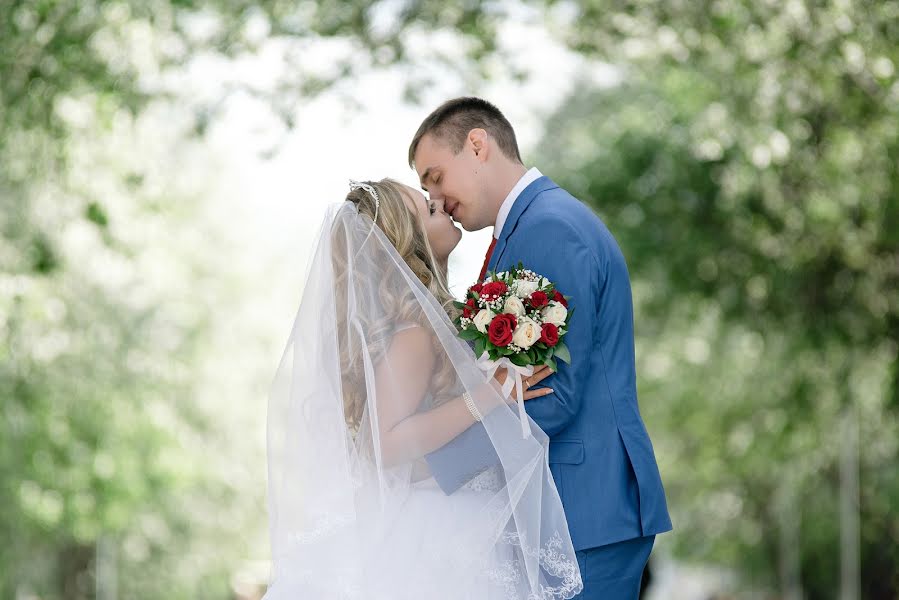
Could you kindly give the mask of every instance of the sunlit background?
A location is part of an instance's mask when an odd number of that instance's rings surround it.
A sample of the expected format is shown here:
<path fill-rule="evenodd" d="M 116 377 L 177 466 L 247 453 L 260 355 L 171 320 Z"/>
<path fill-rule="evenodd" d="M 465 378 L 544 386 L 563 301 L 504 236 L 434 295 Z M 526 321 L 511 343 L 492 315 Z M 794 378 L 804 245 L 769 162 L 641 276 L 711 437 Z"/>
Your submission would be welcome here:
<path fill-rule="evenodd" d="M 407 145 L 423 116 L 446 98 L 474 93 L 496 102 L 515 126 L 525 159 L 593 207 L 617 237 L 627 258 L 634 286 L 640 404 L 659 459 L 676 530 L 659 537 L 650 566 L 648 597 L 704 600 L 712 598 L 899 598 L 899 2 L 838 0 L 616 2 L 383 0 L 375 2 L 37 0 L 0 2 L 0 588 L 0 599 L 259 599 L 268 577 L 264 432 L 267 390 L 300 298 L 308 256 L 326 206 L 344 199 L 348 178 L 417 180 L 405 162 Z M 476 275 L 491 233 L 467 233 L 450 263 L 450 282 L 457 293 Z"/>

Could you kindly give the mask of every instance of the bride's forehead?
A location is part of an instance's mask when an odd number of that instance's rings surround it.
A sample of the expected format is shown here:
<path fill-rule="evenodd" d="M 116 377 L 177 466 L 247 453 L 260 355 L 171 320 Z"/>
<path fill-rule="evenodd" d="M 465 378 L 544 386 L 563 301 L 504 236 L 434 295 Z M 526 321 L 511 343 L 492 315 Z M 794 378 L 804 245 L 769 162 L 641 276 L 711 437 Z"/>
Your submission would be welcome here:
<path fill-rule="evenodd" d="M 422 203 L 426 201 L 424 194 L 420 191 L 410 186 L 404 184 L 402 187 L 404 195 L 408 197 L 409 200 L 416 204 Z"/>
<path fill-rule="evenodd" d="M 407 207 L 409 209 L 415 212 L 420 212 L 420 209 L 427 201 L 421 193 L 407 185 L 401 185 L 401 195 L 403 202 Z"/>

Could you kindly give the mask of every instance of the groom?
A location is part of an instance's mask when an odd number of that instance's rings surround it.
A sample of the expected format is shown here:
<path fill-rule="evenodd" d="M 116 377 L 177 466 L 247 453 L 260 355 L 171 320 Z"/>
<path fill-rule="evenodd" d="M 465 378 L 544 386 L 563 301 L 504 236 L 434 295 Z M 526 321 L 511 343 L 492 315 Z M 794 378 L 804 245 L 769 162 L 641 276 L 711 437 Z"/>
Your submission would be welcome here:
<path fill-rule="evenodd" d="M 493 226 L 493 237 L 481 272 L 506 270 L 520 263 L 552 281 L 569 299 L 574 310 L 565 340 L 571 355 L 571 365 L 559 362 L 557 372 L 543 382 L 555 392 L 529 401 L 525 405 L 528 415 L 549 435 L 549 465 L 562 501 L 585 587 L 578 600 L 637 599 L 642 573 L 657 534 L 672 529 L 654 452 L 637 405 L 631 288 L 625 262 L 617 243 L 602 221 L 587 207 L 534 168 L 523 166 L 513 128 L 497 107 L 480 98 L 466 97 L 447 101 L 423 120 L 410 145 L 408 157 L 430 197 L 443 199 L 446 212 L 470 232 Z M 459 486 L 467 475 L 446 471 L 460 462 L 447 457 L 466 451 L 452 443 L 427 457 L 435 477 L 447 492 Z"/>

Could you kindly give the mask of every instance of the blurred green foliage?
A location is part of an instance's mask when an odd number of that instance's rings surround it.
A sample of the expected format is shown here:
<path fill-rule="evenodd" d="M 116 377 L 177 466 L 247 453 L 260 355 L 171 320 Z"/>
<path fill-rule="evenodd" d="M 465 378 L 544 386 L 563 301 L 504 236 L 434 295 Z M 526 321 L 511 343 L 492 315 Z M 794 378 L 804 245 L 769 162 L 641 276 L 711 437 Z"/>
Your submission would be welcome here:
<path fill-rule="evenodd" d="M 681 556 L 721 562 L 777 587 L 792 556 L 807 598 L 830 598 L 840 586 L 840 451 L 846 441 L 840 426 L 844 418 L 857 419 L 861 439 L 860 460 L 861 571 L 863 597 L 886 598 L 899 594 L 899 515 L 899 472 L 896 468 L 899 407 L 899 168 L 899 4 L 717 2 L 693 3 L 584 3 L 564 35 L 573 47 L 621 65 L 624 84 L 603 91 L 584 85 L 550 121 L 535 157 L 575 195 L 592 203 L 620 240 L 635 281 L 643 407 L 655 434 L 675 514 L 675 542 Z"/>
<path fill-rule="evenodd" d="M 256 531 L 263 515 L 262 492 L 235 475 L 249 445 L 228 436 L 227 423 L 196 397 L 200 367 L 207 365 L 213 310 L 232 281 L 210 257 L 216 251 L 217 232 L 197 230 L 204 217 L 196 192 L 177 183 L 172 173 L 156 173 L 161 155 L 148 147 L 133 151 L 139 137 L 136 117 L 156 95 L 143 87 L 129 37 L 140 34 L 142 24 L 162 37 L 179 35 L 153 3 L 79 1 L 0 2 L 0 322 L 0 539 L 0 598 L 80 599 L 96 597 L 95 574 L 108 574 L 100 597 L 169 598 L 228 598 L 236 562 L 249 556 L 247 531 Z M 156 54 L 152 62 L 161 65 L 167 58 Z M 259 472 L 250 480 L 259 486 Z"/>
<path fill-rule="evenodd" d="M 899 591 L 899 472 L 897 468 L 899 393 L 899 2 L 717 0 L 692 2 L 526 0 L 521 3 L 189 0 L 161 1 L 40 0 L 0 2 L 0 398 L 0 536 L 0 597 L 29 589 L 46 599 L 92 597 L 98 544 L 115 548 L 120 595 L 127 597 L 228 597 L 228 573 L 243 555 L 241 520 L 255 507 L 247 490 L 215 464 L 234 456 L 213 431 L 222 416 L 193 401 L 194 372 L 208 343 L 215 263 L 181 240 L 195 219 L 190 192 L 172 192 L 138 166 L 102 153 L 105 136 L 171 93 L 141 74 L 163 72 L 207 51 L 232 56 L 253 52 L 273 37 L 307 43 L 340 37 L 355 49 L 324 69 L 297 68 L 269 94 L 273 109 L 290 125 L 296 100 L 366 70 L 391 65 L 406 70 L 409 98 L 441 72 L 420 68 L 423 55 L 456 72 L 485 76 L 504 59 L 495 37 L 499 26 L 528 8 L 570 49 L 620 68 L 623 84 L 603 90 L 586 81 L 549 122 L 533 161 L 601 214 L 623 246 L 634 279 L 642 407 L 657 447 L 675 518 L 674 544 L 680 557 L 726 564 L 777 587 L 796 568 L 808 598 L 827 598 L 838 585 L 840 422 L 851 414 L 860 428 L 862 576 L 865 597 L 895 597 Z M 459 64 L 421 41 L 438 29 L 455 31 L 467 62 Z M 214 118 L 214 104 L 193 106 L 198 133 Z"/>

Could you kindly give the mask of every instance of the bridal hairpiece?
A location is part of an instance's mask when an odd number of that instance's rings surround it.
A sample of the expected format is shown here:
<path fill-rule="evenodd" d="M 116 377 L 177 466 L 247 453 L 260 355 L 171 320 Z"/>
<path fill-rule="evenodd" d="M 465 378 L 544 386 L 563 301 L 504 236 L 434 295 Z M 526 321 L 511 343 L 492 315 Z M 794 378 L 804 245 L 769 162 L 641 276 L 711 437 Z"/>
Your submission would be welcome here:
<path fill-rule="evenodd" d="M 371 195 L 375 202 L 376 208 L 375 214 L 373 222 L 377 221 L 379 206 L 379 196 L 374 187 L 369 184 L 349 179 L 350 190 L 363 189 Z"/>

